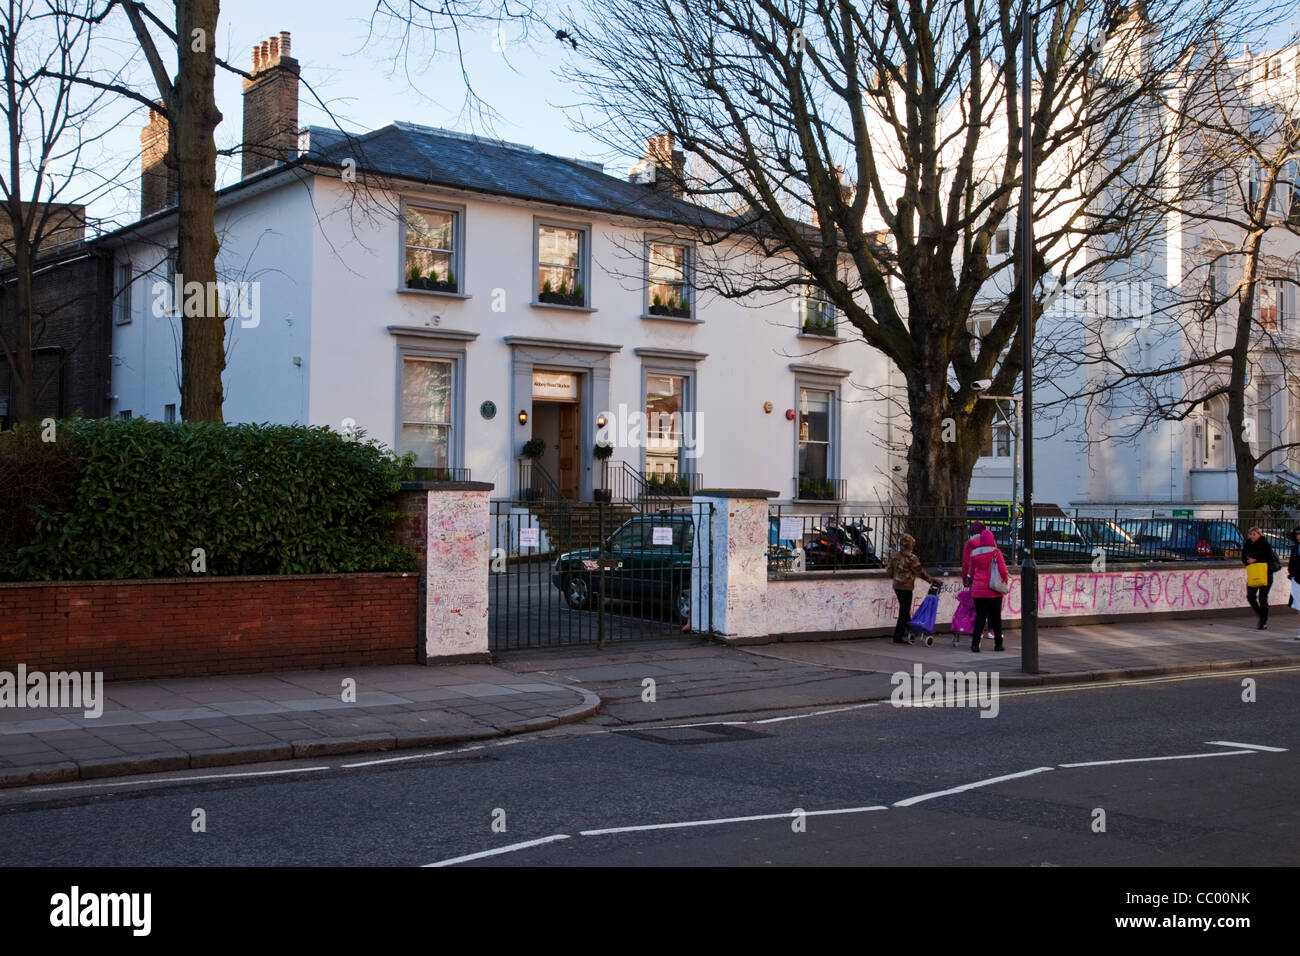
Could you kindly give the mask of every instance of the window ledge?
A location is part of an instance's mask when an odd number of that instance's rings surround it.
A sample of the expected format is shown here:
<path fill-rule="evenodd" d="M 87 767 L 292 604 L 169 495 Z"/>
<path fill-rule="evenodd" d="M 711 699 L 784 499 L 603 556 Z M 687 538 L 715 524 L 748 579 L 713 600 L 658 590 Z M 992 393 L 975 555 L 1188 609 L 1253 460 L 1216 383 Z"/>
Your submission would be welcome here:
<path fill-rule="evenodd" d="M 704 321 L 693 317 L 689 318 L 683 317 L 645 313 L 640 316 L 641 320 L 670 322 L 682 324 L 704 324 Z"/>
<path fill-rule="evenodd" d="M 799 331 L 796 337 L 801 339 L 816 340 L 833 344 L 839 344 L 847 341 L 843 337 L 837 336 L 830 336 Z"/>
<path fill-rule="evenodd" d="M 398 287 L 396 291 L 400 294 L 408 295 L 429 296 L 467 300 L 472 298 L 472 296 L 464 293 L 433 290 L 416 289 L 404 287 Z"/>
<path fill-rule="evenodd" d="M 598 311 L 597 309 L 585 306 L 579 306 L 567 305 L 556 303 L 547 303 L 534 300 L 529 303 L 530 307 L 534 308 L 591 314 Z"/>

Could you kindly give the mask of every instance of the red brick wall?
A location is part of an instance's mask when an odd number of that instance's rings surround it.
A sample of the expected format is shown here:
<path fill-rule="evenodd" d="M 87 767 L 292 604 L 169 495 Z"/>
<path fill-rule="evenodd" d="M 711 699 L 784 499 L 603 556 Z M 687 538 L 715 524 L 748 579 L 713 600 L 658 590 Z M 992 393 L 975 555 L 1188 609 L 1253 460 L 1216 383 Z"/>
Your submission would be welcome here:
<path fill-rule="evenodd" d="M 416 663 L 419 576 L 415 574 L 356 574 L 176 579 L 103 582 L 0 583 L 0 670 L 13 671 L 20 662 L 30 669 L 103 671 L 106 680 L 261 672 L 277 670 Z"/>
<path fill-rule="evenodd" d="M 395 505 L 401 516 L 395 524 L 390 535 L 391 541 L 407 548 L 415 554 L 417 566 L 420 574 L 425 574 L 427 562 L 427 524 L 428 492 L 424 490 L 409 490 L 405 489 L 398 492 L 395 498 Z"/>

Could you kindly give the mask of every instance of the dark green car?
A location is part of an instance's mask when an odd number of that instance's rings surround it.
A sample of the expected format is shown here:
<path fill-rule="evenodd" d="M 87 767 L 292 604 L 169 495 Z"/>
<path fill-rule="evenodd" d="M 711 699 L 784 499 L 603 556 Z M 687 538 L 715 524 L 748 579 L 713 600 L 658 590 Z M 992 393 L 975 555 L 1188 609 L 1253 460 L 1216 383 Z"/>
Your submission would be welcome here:
<path fill-rule="evenodd" d="M 561 592 L 570 608 L 582 610 L 594 609 L 601 586 L 602 562 L 604 597 L 633 604 L 636 614 L 668 609 L 681 624 L 689 621 L 691 604 L 691 577 L 694 524 L 690 514 L 636 516 L 627 521 L 607 538 L 603 549 L 581 549 L 560 554 L 553 565 L 552 582 Z M 659 544 L 655 540 L 655 529 L 659 529 Z"/>

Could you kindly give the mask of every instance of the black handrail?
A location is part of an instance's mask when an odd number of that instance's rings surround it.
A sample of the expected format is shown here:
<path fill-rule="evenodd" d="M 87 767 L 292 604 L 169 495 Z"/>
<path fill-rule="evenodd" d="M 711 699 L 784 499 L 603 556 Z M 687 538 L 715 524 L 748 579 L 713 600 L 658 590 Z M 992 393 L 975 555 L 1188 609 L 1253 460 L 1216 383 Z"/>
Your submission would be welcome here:
<path fill-rule="evenodd" d="M 644 514 L 672 507 L 676 498 L 693 496 L 703 484 L 701 474 L 697 472 L 685 472 L 666 476 L 648 475 L 635 469 L 625 461 L 620 461 L 608 483 L 611 493 L 611 500 L 634 505 Z"/>
<path fill-rule="evenodd" d="M 518 488 L 520 497 L 525 500 L 543 500 L 563 502 L 567 500 L 555 481 L 537 459 L 519 458 L 518 463 Z"/>

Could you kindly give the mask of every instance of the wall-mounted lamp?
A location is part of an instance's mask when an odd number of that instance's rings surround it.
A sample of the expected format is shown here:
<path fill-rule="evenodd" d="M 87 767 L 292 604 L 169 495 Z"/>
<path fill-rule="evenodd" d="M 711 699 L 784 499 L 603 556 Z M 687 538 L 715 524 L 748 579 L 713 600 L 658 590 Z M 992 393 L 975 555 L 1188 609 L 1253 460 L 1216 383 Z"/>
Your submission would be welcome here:
<path fill-rule="evenodd" d="M 596 423 L 599 428 L 605 428 L 607 424 L 607 420 L 606 415 L 602 414 L 597 417 Z"/>
<path fill-rule="evenodd" d="M 526 425 L 528 421 L 528 413 L 524 410 L 520 410 L 518 414 L 518 420 L 520 425 Z"/>

